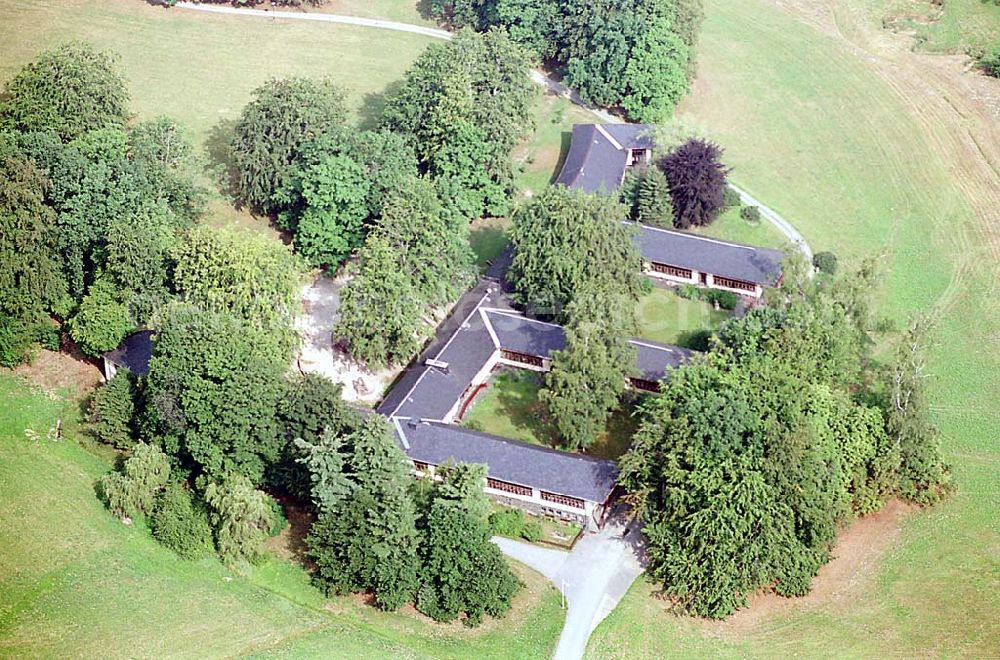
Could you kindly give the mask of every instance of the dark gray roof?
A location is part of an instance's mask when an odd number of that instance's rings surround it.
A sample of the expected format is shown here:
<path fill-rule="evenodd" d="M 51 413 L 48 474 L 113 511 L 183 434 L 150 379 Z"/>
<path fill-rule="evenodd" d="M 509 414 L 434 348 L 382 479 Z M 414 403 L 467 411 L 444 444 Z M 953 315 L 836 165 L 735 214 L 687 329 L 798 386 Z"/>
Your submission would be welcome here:
<path fill-rule="evenodd" d="M 439 466 L 448 461 L 487 465 L 489 476 L 496 479 L 595 502 L 603 502 L 615 487 L 617 468 L 614 461 L 593 458 L 503 438 L 447 424 L 396 419 L 397 434 L 402 431 L 401 443 L 405 452 L 411 459 Z"/>
<path fill-rule="evenodd" d="M 142 330 L 131 335 L 125 339 L 119 347 L 104 354 L 105 358 L 118 367 L 123 367 L 137 375 L 147 375 L 153 348 L 153 330 Z"/>
<path fill-rule="evenodd" d="M 481 303 L 489 297 L 484 292 L 477 300 L 463 298 L 457 310 L 465 314 L 451 336 L 447 339 L 437 352 L 423 356 L 424 363 L 415 367 L 399 385 L 410 385 L 401 397 L 388 397 L 378 409 L 386 415 L 440 420 L 444 418 L 466 390 L 476 375 L 497 349 L 479 311 Z M 447 368 L 430 366 L 425 363 L 428 357 L 447 364 Z M 470 301 L 474 303 L 470 310 L 466 304 Z"/>
<path fill-rule="evenodd" d="M 565 348 L 566 340 L 564 329 L 558 325 L 530 319 L 515 313 L 483 310 L 497 338 L 500 347 L 512 351 L 546 358 L 553 352 Z"/>
<path fill-rule="evenodd" d="M 680 366 L 690 358 L 693 352 L 684 348 L 656 343 L 644 340 L 633 339 L 629 341 L 636 349 L 636 365 L 638 372 L 637 377 L 646 380 L 656 382 L 662 380 L 670 367 L 676 368 Z"/>
<path fill-rule="evenodd" d="M 619 188 L 627 166 L 629 149 L 653 149 L 652 126 L 636 124 L 576 124 L 573 128 L 570 147 L 556 182 L 569 188 L 592 192 L 612 193 Z"/>
<path fill-rule="evenodd" d="M 686 268 L 772 287 L 779 281 L 782 271 L 781 264 L 786 255 L 781 251 L 719 240 L 679 231 L 639 225 L 639 230 L 633 240 L 644 260 Z"/>

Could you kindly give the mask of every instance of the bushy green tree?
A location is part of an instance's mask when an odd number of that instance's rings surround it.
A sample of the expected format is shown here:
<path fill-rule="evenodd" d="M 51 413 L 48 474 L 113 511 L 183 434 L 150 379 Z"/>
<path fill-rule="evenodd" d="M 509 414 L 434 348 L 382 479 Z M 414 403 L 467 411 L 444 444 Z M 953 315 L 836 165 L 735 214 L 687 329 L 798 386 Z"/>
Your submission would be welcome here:
<path fill-rule="evenodd" d="M 596 278 L 613 283 L 628 296 L 637 298 L 641 289 L 641 258 L 632 242 L 632 229 L 622 224 L 626 209 L 612 199 L 555 186 L 529 201 L 514 214 L 511 240 L 516 253 L 508 276 L 521 303 L 564 319 L 563 308 L 576 298 L 579 290 Z"/>
<path fill-rule="evenodd" d="M 241 475 L 229 475 L 220 480 L 209 482 L 205 489 L 204 498 L 209 508 L 209 516 L 214 532 L 216 546 L 221 557 L 228 562 L 244 560 L 253 562 L 259 558 L 261 546 L 273 524 L 273 516 L 270 496 L 254 488 L 250 480 Z"/>
<path fill-rule="evenodd" d="M 566 328 L 566 348 L 553 354 L 551 370 L 545 376 L 545 387 L 538 396 L 546 406 L 567 447 L 572 449 L 587 448 L 604 429 L 612 411 L 618 407 L 621 396 L 625 393 L 635 360 L 635 350 L 627 341 L 635 332 L 634 308 L 636 301 L 625 292 L 608 287 L 586 286 L 566 309 L 569 322 Z"/>
<path fill-rule="evenodd" d="M 834 252 L 824 251 L 816 253 L 813 257 L 813 266 L 821 272 L 831 276 L 836 274 L 838 265 L 838 260 Z"/>
<path fill-rule="evenodd" d="M 305 463 L 308 448 L 325 436 L 339 437 L 352 431 L 361 423 L 357 412 L 351 409 L 342 396 L 342 386 L 319 374 L 308 373 L 291 376 L 284 385 L 284 392 L 279 400 L 277 414 L 278 425 L 285 441 L 281 458 L 271 466 L 268 472 L 268 482 L 273 486 L 303 497 L 308 497 L 310 493 L 310 471 Z"/>
<path fill-rule="evenodd" d="M 531 107 L 537 92 L 527 75 L 532 62 L 527 53 L 513 42 L 504 31 L 490 31 L 483 36 L 464 29 L 446 44 L 432 44 L 409 70 L 399 90 L 389 99 L 383 112 L 382 126 L 405 136 L 414 147 L 423 168 L 436 178 L 447 181 L 448 199 L 468 219 L 488 215 L 504 215 L 513 190 L 513 180 L 509 152 L 530 125 Z"/>
<path fill-rule="evenodd" d="M 199 226 L 190 230 L 171 253 L 176 264 L 173 274 L 174 285 L 183 299 L 204 309 L 235 315 L 245 323 L 271 335 L 288 348 L 293 340 L 291 326 L 300 308 L 299 293 L 301 269 L 298 261 L 286 246 L 267 237 L 250 232 L 237 233 L 230 230 Z"/>
<path fill-rule="evenodd" d="M 519 582 L 506 563 L 499 549 L 489 541 L 489 529 L 485 521 L 469 513 L 456 503 L 443 499 L 436 499 L 432 505 L 426 524 L 427 528 L 421 550 L 423 562 L 421 573 L 422 584 L 416 602 L 418 609 L 438 621 L 450 621 L 464 615 L 463 623 L 470 626 L 478 625 L 486 614 L 497 617 L 509 611 L 511 600 L 520 588 Z"/>
<path fill-rule="evenodd" d="M 194 499 L 193 495 L 180 484 L 169 484 L 157 498 L 150 521 L 153 535 L 156 540 L 185 559 L 197 559 L 210 553 L 214 550 L 212 532 L 207 512 L 201 502 Z"/>
<path fill-rule="evenodd" d="M 899 452 L 898 490 L 903 497 L 923 505 L 934 504 L 950 491 L 951 485 L 950 469 L 944 462 L 940 452 L 939 431 L 931 420 L 926 391 L 926 356 L 928 336 L 932 326 L 929 318 L 917 317 L 899 339 L 894 360 L 886 374 L 888 398 L 885 414 L 886 433 Z"/>
<path fill-rule="evenodd" d="M 332 270 L 341 264 L 364 240 L 364 222 L 368 216 L 368 198 L 369 184 L 365 170 L 350 157 L 343 155 L 331 156 L 302 173 L 302 196 L 306 206 L 296 222 L 295 247 L 312 265 L 326 266 Z"/>
<path fill-rule="evenodd" d="M 144 443 L 139 443 L 133 447 L 130 455 L 124 462 L 120 471 L 108 473 L 100 479 L 99 486 L 111 513 L 121 519 L 134 517 L 140 513 L 150 513 L 157 495 L 167 483 L 170 475 L 170 466 L 167 457 L 158 447 Z"/>
<path fill-rule="evenodd" d="M 137 391 L 135 375 L 124 369 L 119 371 L 106 384 L 95 390 L 91 396 L 88 414 L 89 430 L 100 441 L 120 449 L 128 449 L 135 444 L 135 422 Z"/>
<path fill-rule="evenodd" d="M 434 306 L 452 299 L 472 281 L 472 252 L 469 242 L 468 225 L 463 221 L 457 222 L 444 211 L 433 183 L 425 178 L 412 177 L 402 181 L 399 189 L 388 194 L 382 205 L 382 214 L 372 232 L 373 236 L 384 238 L 401 258 L 400 270 L 408 276 L 421 298 Z"/>
<path fill-rule="evenodd" d="M 78 42 L 70 42 L 40 55 L 36 60 L 24 66 L 6 85 L 0 106 L 0 125 L 23 132 L 54 131 L 64 140 L 69 140 L 87 131 L 104 126 L 123 126 L 128 117 L 128 93 L 114 55 L 97 51 L 90 45 Z"/>
<path fill-rule="evenodd" d="M 663 172 L 657 166 L 646 169 L 638 184 L 636 196 L 636 221 L 646 224 L 665 226 L 672 225 L 674 212 L 671 200 L 669 186 Z"/>
<path fill-rule="evenodd" d="M 231 147 L 234 164 L 239 175 L 238 187 L 242 200 L 255 209 L 269 214 L 281 209 L 273 197 L 287 182 L 306 142 L 314 136 L 342 124 L 346 116 L 343 91 L 328 80 L 315 81 L 307 78 L 291 77 L 282 80 L 272 79 L 253 91 L 253 99 L 244 109 L 235 127 L 235 133 Z"/>
<path fill-rule="evenodd" d="M 73 316 L 69 319 L 68 326 L 71 336 L 83 352 L 88 355 L 96 356 L 116 348 L 133 328 L 126 306 L 118 300 L 118 293 L 112 283 L 102 277 L 89 287 L 88 292 Z"/>
<path fill-rule="evenodd" d="M 379 606 L 392 611 L 412 599 L 417 582 L 417 537 L 414 505 L 408 494 L 409 478 L 406 459 L 400 450 L 387 420 L 373 413 L 345 442 L 351 451 L 344 474 L 348 475 L 350 494 L 323 508 L 307 539 L 310 554 L 317 564 L 317 579 L 331 594 L 366 590 L 372 592 Z"/>
<path fill-rule="evenodd" d="M 285 354 L 272 335 L 224 312 L 209 312 L 190 305 L 175 305 L 166 310 L 158 333 L 144 393 L 143 427 L 146 437 L 157 438 L 168 452 L 186 464 L 212 477 L 233 474 L 245 475 L 258 484 L 265 470 L 280 454 L 284 442 L 276 418 L 278 400 L 283 392 L 283 374 L 287 366 Z"/>
<path fill-rule="evenodd" d="M 378 367 L 409 359 L 419 347 L 427 328 L 421 319 L 424 303 L 416 291 L 410 275 L 401 268 L 402 257 L 384 237 L 372 235 L 361 251 L 357 265 L 353 267 L 353 278 L 343 291 L 338 320 L 333 330 L 334 336 L 344 341 L 354 357 L 373 367 Z"/>
<path fill-rule="evenodd" d="M 45 194 L 50 184 L 45 174 L 18 146 L 15 134 L 0 133 L 0 365 L 14 366 L 28 357 L 41 329 L 48 325 L 48 313 L 67 314 L 70 304 L 67 282 L 62 271 L 57 245 L 58 239 L 55 213 L 45 203 Z"/>

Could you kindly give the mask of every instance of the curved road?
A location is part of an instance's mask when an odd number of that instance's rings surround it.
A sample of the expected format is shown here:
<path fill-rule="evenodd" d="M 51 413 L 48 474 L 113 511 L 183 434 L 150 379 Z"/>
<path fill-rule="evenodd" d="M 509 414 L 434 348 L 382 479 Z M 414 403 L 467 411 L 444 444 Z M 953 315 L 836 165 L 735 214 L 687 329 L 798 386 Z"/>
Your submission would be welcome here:
<path fill-rule="evenodd" d="M 180 1 L 175 6 L 179 8 L 212 13 L 250 16 L 264 18 L 323 22 L 404 32 L 444 40 L 450 39 L 452 35 L 446 30 L 391 21 L 325 13 L 277 11 L 197 4 L 192 2 Z M 736 191 L 745 204 L 757 206 L 762 216 L 786 236 L 790 242 L 800 250 L 808 261 L 812 262 L 813 252 L 804 237 L 792 225 L 773 209 L 761 203 L 746 191 L 732 183 L 728 186 Z M 584 102 L 575 91 L 549 78 L 539 71 L 531 71 L 532 80 L 545 87 L 550 93 L 561 96 L 586 109 L 604 123 L 625 123 L 623 119 Z"/>

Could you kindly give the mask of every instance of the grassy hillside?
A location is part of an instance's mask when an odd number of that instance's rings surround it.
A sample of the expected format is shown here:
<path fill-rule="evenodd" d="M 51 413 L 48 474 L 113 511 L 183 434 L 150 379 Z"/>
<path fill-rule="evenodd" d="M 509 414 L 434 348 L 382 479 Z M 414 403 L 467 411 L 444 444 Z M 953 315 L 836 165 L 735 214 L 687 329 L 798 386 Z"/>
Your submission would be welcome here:
<path fill-rule="evenodd" d="M 707 128 L 726 148 L 737 182 L 790 218 L 817 250 L 831 249 L 847 260 L 884 251 L 888 270 L 883 310 L 901 325 L 909 311 L 932 310 L 940 317 L 932 359 L 932 396 L 946 456 L 953 465 L 959 491 L 943 505 L 906 516 L 897 535 L 872 536 L 870 545 L 886 539 L 886 552 L 849 559 L 830 594 L 765 609 L 720 626 L 666 614 L 647 586 L 638 582 L 616 612 L 596 631 L 589 648 L 591 657 L 658 657 L 702 654 L 768 656 L 791 653 L 827 656 L 993 655 L 1000 646 L 1000 561 L 1000 493 L 995 484 L 1000 465 L 998 398 L 1000 394 L 1000 307 L 996 302 L 1000 277 L 996 255 L 1000 238 L 995 209 L 972 207 L 990 191 L 967 185 L 960 151 L 951 147 L 943 125 L 922 119 L 923 104 L 911 102 L 869 70 L 867 59 L 765 0 L 706 0 L 707 18 L 699 59 L 701 70 L 694 96 L 683 109 L 687 118 Z"/>
<path fill-rule="evenodd" d="M 967 48 L 980 49 L 1000 44 L 1000 5 L 992 0 L 947 0 L 943 3 L 930 0 L 867 0 L 871 10 L 892 27 L 910 32 L 915 36 L 917 48 L 933 52 L 964 52 Z"/>
<path fill-rule="evenodd" d="M 94 481 L 111 466 L 83 449 L 72 433 L 62 442 L 28 439 L 26 428 L 44 437 L 57 418 L 72 421 L 76 405 L 56 395 L 48 395 L 6 371 L 0 375 L 0 400 L 5 401 L 0 416 L 0 657 L 221 657 L 258 652 L 290 657 L 309 655 L 366 658 L 403 657 L 439 657 L 544 658 L 550 654 L 562 624 L 559 594 L 543 577 L 519 567 L 519 573 L 527 586 L 507 619 L 487 622 L 481 629 L 468 630 L 459 625 L 436 625 L 410 610 L 388 615 L 366 605 L 359 598 L 326 599 L 310 585 L 304 570 L 275 556 L 244 574 L 232 572 L 213 559 L 187 563 L 157 544 L 140 524 L 129 528 L 108 515 L 94 494 Z"/>

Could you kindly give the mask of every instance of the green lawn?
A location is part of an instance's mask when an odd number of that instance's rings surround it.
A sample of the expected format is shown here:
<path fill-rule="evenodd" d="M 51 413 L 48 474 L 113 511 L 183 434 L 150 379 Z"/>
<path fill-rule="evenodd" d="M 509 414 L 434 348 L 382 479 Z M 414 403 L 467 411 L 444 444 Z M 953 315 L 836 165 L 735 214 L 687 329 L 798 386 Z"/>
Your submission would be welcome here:
<path fill-rule="evenodd" d="M 680 115 L 708 130 L 724 147 L 736 182 L 789 218 L 817 250 L 833 250 L 847 262 L 885 250 L 881 261 L 888 270 L 881 310 L 901 325 L 910 311 L 931 310 L 940 315 L 930 367 L 932 402 L 946 457 L 952 463 L 959 490 L 941 506 L 908 514 L 888 551 L 836 578 L 835 591 L 750 617 L 738 626 L 713 626 L 668 614 L 643 583 L 637 584 L 610 618 L 596 630 L 589 647 L 590 657 L 770 657 L 795 654 L 811 657 L 995 656 L 1000 644 L 1000 533 L 999 446 L 1000 351 L 995 350 L 1000 336 L 996 209 L 975 211 L 979 190 L 962 180 L 961 149 L 953 148 L 948 127 L 919 118 L 920 101 L 910 104 L 870 68 L 872 57 L 823 34 L 766 0 L 706 0 L 707 19 L 699 53 L 700 79 Z M 846 11 L 864 2 L 832 2 Z"/>
<path fill-rule="evenodd" d="M 933 52 L 961 52 L 970 47 L 976 49 L 1000 44 L 1000 5 L 992 0 L 948 0 L 944 2 L 901 0 L 867 0 L 868 7 L 875 17 L 898 29 L 913 33 L 918 48 Z"/>
<path fill-rule="evenodd" d="M 538 400 L 538 394 L 543 385 L 542 376 L 536 372 L 512 369 L 499 372 L 491 380 L 487 388 L 469 410 L 462 422 L 464 426 L 503 437 L 556 448 L 561 445 L 558 433 L 548 416 L 545 406 Z M 636 419 L 631 415 L 635 404 L 628 402 L 612 415 L 605 430 L 588 450 L 588 454 L 598 457 L 616 459 L 627 450 L 636 428 Z"/>
<path fill-rule="evenodd" d="M 772 224 L 766 220 L 762 219 L 756 224 L 752 224 L 741 218 L 739 209 L 732 208 L 725 211 L 709 225 L 698 229 L 692 232 L 706 236 L 762 247 L 791 250 L 787 238 Z"/>
<path fill-rule="evenodd" d="M 730 316 L 726 310 L 716 310 L 706 302 L 681 298 L 672 290 L 656 288 L 640 299 L 637 306 L 638 337 L 662 343 L 690 347 L 697 342 L 697 337 L 707 331 L 714 331 Z"/>
<path fill-rule="evenodd" d="M 274 556 L 245 573 L 232 572 L 213 559 L 185 562 L 153 541 L 141 522 L 129 528 L 109 515 L 94 495 L 94 483 L 111 465 L 80 447 L 71 431 L 63 442 L 27 439 L 27 428 L 44 436 L 57 417 L 71 422 L 78 408 L 58 396 L 48 396 L 7 371 L 0 374 L 0 509 L 0 657 L 222 657 L 264 652 L 283 657 L 432 657 L 549 658 L 563 621 L 558 592 L 544 578 L 520 566 L 516 567 L 526 586 L 508 617 L 469 631 L 460 624 L 436 625 L 409 609 L 388 615 L 352 598 L 325 599 L 310 583 L 302 568 Z"/>
<path fill-rule="evenodd" d="M 509 220 L 505 218 L 489 218 L 474 221 L 471 226 L 469 237 L 471 247 L 475 256 L 475 263 L 481 272 L 485 271 L 492 262 L 499 257 L 509 242 L 507 234 L 510 224 Z"/>

